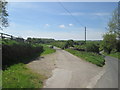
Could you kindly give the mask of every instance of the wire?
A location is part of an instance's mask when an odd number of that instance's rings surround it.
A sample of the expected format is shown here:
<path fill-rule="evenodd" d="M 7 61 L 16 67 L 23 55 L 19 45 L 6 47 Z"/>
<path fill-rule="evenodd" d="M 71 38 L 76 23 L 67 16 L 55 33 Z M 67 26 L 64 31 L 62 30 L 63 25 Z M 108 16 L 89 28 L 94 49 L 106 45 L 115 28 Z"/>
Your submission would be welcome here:
<path fill-rule="evenodd" d="M 84 27 L 77 18 L 73 16 L 71 12 L 66 8 L 65 8 L 63 4 L 58 0 L 58 2 L 63 8 L 63 9 L 69 13 L 73 19 L 83 27 Z"/>

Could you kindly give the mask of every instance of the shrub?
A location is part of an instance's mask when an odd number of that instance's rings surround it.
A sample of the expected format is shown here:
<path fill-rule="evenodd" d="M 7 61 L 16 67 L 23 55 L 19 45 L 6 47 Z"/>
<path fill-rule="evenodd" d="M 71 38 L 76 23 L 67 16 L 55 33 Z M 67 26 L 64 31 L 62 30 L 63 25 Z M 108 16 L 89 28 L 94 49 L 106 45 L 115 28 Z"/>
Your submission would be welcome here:
<path fill-rule="evenodd" d="M 2 65 L 3 69 L 13 64 L 19 63 L 22 62 L 20 63 L 25 63 L 29 62 L 29 60 L 40 55 L 43 51 L 43 47 L 39 45 L 33 45 L 25 43 L 17 43 L 15 44 L 9 44 L 11 45 L 7 44 L 3 44 L 2 47 Z"/>
<path fill-rule="evenodd" d="M 85 51 L 86 48 L 85 45 L 74 45 L 74 50 L 83 51 Z"/>
<path fill-rule="evenodd" d="M 116 35 L 111 33 L 106 33 L 103 37 L 103 47 L 104 51 L 108 54 L 110 54 L 112 50 L 116 48 L 117 40 L 116 39 Z"/>
<path fill-rule="evenodd" d="M 73 40 L 70 40 L 66 41 L 57 41 L 50 44 L 53 45 L 62 49 L 66 49 L 67 48 L 75 46 L 74 45 L 74 41 Z"/>
<path fill-rule="evenodd" d="M 99 46 L 95 45 L 97 44 L 92 43 L 88 43 L 87 45 L 86 43 L 86 51 L 88 52 L 92 52 L 99 53 Z"/>

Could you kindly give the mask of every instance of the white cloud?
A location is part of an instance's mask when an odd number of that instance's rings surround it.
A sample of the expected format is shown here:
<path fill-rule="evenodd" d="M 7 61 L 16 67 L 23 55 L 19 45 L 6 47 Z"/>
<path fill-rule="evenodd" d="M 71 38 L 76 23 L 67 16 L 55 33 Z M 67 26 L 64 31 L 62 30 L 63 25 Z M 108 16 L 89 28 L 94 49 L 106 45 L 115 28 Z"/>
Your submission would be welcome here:
<path fill-rule="evenodd" d="M 32 28 L 21 29 L 23 28 L 20 29 L 20 27 L 24 27 L 20 25 L 13 22 L 12 21 L 11 26 L 15 28 L 9 28 L 11 27 L 6 28 L 6 30 L 4 30 L 4 33 L 7 33 L 14 36 L 17 36 L 25 38 L 29 37 L 44 38 L 50 38 L 59 39 L 63 40 L 61 39 L 67 39 L 65 40 L 69 39 L 80 40 L 84 40 L 85 35 L 84 28 L 82 27 L 66 28 L 67 27 L 63 24 L 59 25 L 60 28 L 64 28 L 68 29 L 64 31 L 64 30 L 59 32 L 58 30 L 54 31 L 56 30 L 52 31 L 54 32 L 50 31 L 48 32 L 43 30 L 39 30 Z M 102 39 L 102 36 L 105 32 L 106 31 L 98 28 L 87 28 L 87 40 L 98 40 Z M 67 25 L 72 25 L 71 23 Z"/>
<path fill-rule="evenodd" d="M 49 24 L 45 24 L 45 27 L 49 27 L 50 25 Z"/>
<path fill-rule="evenodd" d="M 69 24 L 69 26 L 73 26 L 73 24 Z"/>
<path fill-rule="evenodd" d="M 107 16 L 111 14 L 109 13 L 91 13 L 91 15 L 102 16 Z"/>
<path fill-rule="evenodd" d="M 65 25 L 59 25 L 59 28 L 65 28 Z"/>

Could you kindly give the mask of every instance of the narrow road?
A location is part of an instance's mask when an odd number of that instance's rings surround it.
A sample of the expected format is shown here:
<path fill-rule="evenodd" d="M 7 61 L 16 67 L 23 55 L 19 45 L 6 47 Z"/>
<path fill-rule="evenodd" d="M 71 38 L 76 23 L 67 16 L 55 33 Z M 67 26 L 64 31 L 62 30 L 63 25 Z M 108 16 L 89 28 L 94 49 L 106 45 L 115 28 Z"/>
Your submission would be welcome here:
<path fill-rule="evenodd" d="M 108 56 L 107 56 L 105 57 L 106 63 L 105 68 L 105 72 L 101 78 L 100 78 L 95 86 L 95 88 L 118 88 L 118 60 L 119 59 L 115 58 Z"/>
<path fill-rule="evenodd" d="M 97 66 L 83 60 L 82 60 L 79 58 L 63 50 L 56 48 L 56 67 L 53 71 L 53 74 L 51 78 L 50 76 L 50 78 L 46 80 L 45 85 L 44 87 L 47 88 L 84 88 L 88 87 L 89 88 L 94 86 L 99 78 L 102 76 L 100 76 L 101 74 L 99 73 L 102 73 L 103 68 Z"/>

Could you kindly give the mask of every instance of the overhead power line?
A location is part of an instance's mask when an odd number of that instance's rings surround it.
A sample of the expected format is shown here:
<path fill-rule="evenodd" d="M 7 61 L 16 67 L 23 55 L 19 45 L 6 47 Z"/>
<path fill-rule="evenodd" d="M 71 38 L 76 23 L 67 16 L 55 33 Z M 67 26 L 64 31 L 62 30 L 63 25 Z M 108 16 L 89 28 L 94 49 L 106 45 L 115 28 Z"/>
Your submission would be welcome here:
<path fill-rule="evenodd" d="M 83 27 L 86 27 L 84 26 L 83 26 L 77 18 L 73 16 L 71 12 L 59 1 L 57 2 L 61 5 L 59 6 L 62 6 L 65 11 L 70 14 L 73 19 Z"/>
<path fill-rule="evenodd" d="M 58 2 L 63 8 L 66 12 L 70 14 L 73 19 L 83 27 L 85 28 L 85 45 L 86 43 L 86 26 L 83 26 L 77 18 L 73 16 L 71 12 L 66 8 L 65 8 L 63 4 L 58 0 Z"/>

